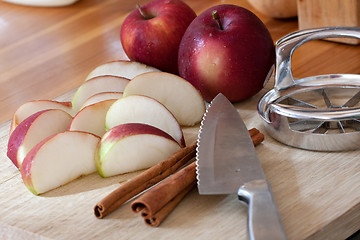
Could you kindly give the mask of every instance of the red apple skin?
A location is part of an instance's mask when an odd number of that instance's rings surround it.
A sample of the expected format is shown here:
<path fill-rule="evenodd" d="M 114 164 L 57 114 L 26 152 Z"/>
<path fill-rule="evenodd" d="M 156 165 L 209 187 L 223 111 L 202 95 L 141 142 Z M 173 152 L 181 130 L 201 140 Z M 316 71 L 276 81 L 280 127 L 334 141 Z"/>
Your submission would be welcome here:
<path fill-rule="evenodd" d="M 15 166 L 19 168 L 18 162 L 17 159 L 17 154 L 18 150 L 24 139 L 26 135 L 27 134 L 23 134 L 26 133 L 31 126 L 35 119 L 47 110 L 43 110 L 36 113 L 35 113 L 27 118 L 16 127 L 10 136 L 8 143 L 8 147 L 7 154 L 8 158 L 13 162 Z"/>
<path fill-rule="evenodd" d="M 60 134 L 63 134 L 67 132 L 63 132 L 61 133 L 56 133 L 52 135 L 47 137 L 34 146 L 29 152 L 24 159 L 20 170 L 22 179 L 25 185 L 34 195 L 38 195 L 39 194 L 35 189 L 32 180 L 32 173 L 31 171 L 34 159 L 39 151 L 43 146 L 44 145 L 49 142 Z M 73 132 L 80 132 L 86 134 L 90 134 L 94 136 L 100 140 L 101 139 L 97 136 L 93 134 L 79 131 L 70 131 Z"/>
<path fill-rule="evenodd" d="M 177 143 L 178 142 L 174 139 L 167 133 L 153 126 L 141 123 L 124 123 L 126 124 L 121 124 L 109 130 L 105 138 L 104 137 L 102 138 L 109 142 L 114 142 L 118 141 L 118 140 L 129 136 L 141 134 L 150 134 L 160 136 L 176 142 Z"/>
<path fill-rule="evenodd" d="M 69 109 L 67 112 L 70 112 L 72 107 L 72 103 L 70 102 L 62 102 L 50 100 L 32 100 L 34 101 L 30 101 L 24 104 L 17 109 L 13 116 L 10 127 L 10 134 L 13 132 L 16 127 L 20 124 L 20 120 L 19 120 L 17 115 L 19 110 L 20 112 L 26 104 L 30 104 L 35 103 L 35 104 L 40 106 L 38 110 L 38 108 L 32 113 L 36 113 L 38 111 L 40 111 L 48 109 L 55 109 L 54 105 L 60 104 L 59 105 L 59 106 L 63 106 L 64 109 L 60 108 L 62 107 L 56 108 L 57 109 L 59 109 L 65 110 L 66 108 Z M 53 106 L 50 107 L 43 107 L 43 104 L 47 102 Z"/>
<path fill-rule="evenodd" d="M 138 9 L 129 14 L 122 24 L 120 35 L 121 42 L 124 50 L 130 60 L 137 61 L 167 72 L 178 74 L 178 67 L 177 60 L 179 45 L 183 35 L 189 25 L 196 16 L 196 13 L 186 4 L 180 0 L 154 0 L 141 7 L 142 13 L 153 17 L 149 19 L 144 18 Z"/>
<path fill-rule="evenodd" d="M 38 119 L 48 113 L 52 114 L 54 113 L 58 114 L 61 113 L 66 114 L 66 118 L 70 123 L 71 117 L 69 114 L 62 110 L 58 109 L 46 109 L 35 113 L 31 115 L 22 121 L 14 130 L 9 137 L 7 153 L 8 158 L 13 162 L 16 167 L 21 168 L 21 161 L 19 164 L 19 149 L 26 140 L 29 135 L 29 130 Z M 44 138 L 49 133 L 48 129 L 42 131 Z M 44 128 L 50 128 L 49 126 L 55 127 L 50 121 L 48 126 L 44 126 Z M 55 131 L 61 130 L 65 130 L 64 126 L 62 126 Z M 56 115 L 57 118 L 60 115 Z M 63 122 L 66 123 L 68 122 Z"/>
<path fill-rule="evenodd" d="M 147 134 L 154 135 L 166 138 L 173 141 L 181 147 L 183 147 L 172 137 L 167 133 L 162 130 L 150 125 L 145 124 L 141 123 L 124 123 L 126 124 L 121 124 L 114 127 L 106 132 L 99 143 L 97 147 L 95 157 L 96 167 L 98 172 L 100 176 L 105 177 L 105 176 L 102 170 L 100 158 L 102 146 L 107 145 L 112 145 L 116 143 L 120 140 L 124 138 L 136 135 Z M 139 146 L 139 150 L 141 150 L 141 146 Z M 185 147 L 185 142 L 184 145 Z"/>
<path fill-rule="evenodd" d="M 49 141 L 57 135 L 58 134 L 54 134 L 54 135 L 48 137 L 44 139 L 32 148 L 23 161 L 22 166 L 20 171 L 21 171 L 22 178 L 25 185 L 32 193 L 36 195 L 38 194 L 35 189 L 32 183 L 31 173 L 31 169 L 33 160 L 37 153 L 42 147 L 45 143 Z"/>
<path fill-rule="evenodd" d="M 275 62 L 275 52 L 273 40 L 267 28 L 259 18 L 247 9 L 238 6 L 225 4 L 212 7 L 201 14 L 190 24 L 182 39 L 179 49 L 178 61 L 179 67 L 179 74 L 195 86 L 201 93 L 206 101 L 210 101 L 220 92 L 226 96 L 230 101 L 235 102 L 241 101 L 251 97 L 263 88 L 264 83 L 271 75 L 273 66 Z M 223 29 L 220 29 L 217 21 L 213 19 L 212 14 L 214 10 L 218 11 Z"/>

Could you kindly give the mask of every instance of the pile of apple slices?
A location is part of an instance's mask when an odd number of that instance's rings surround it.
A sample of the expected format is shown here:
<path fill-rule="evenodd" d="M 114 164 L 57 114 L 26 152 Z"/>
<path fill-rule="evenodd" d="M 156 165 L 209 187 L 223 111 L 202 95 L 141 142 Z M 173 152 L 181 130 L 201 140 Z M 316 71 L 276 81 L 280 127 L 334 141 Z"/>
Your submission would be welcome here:
<path fill-rule="evenodd" d="M 163 160 L 186 145 L 181 126 L 192 126 L 200 121 L 205 111 L 205 103 L 200 93 L 189 83 L 181 77 L 167 73 L 137 62 L 127 61 L 112 61 L 99 66 L 92 71 L 75 93 L 71 102 L 60 102 L 48 100 L 37 100 L 28 102 L 19 107 L 13 117 L 10 129 L 10 136 L 8 144 L 8 157 L 21 172 L 23 182 L 30 191 L 37 195 L 61 186 L 77 178 L 97 171 L 103 178 L 150 167 Z"/>

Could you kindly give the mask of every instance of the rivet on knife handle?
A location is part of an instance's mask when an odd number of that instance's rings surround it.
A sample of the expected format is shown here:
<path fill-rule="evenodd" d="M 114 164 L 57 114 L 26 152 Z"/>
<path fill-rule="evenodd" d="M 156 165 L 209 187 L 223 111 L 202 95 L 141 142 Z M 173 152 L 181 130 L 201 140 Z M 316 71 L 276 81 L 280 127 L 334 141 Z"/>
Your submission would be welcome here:
<path fill-rule="evenodd" d="M 249 205 L 248 221 L 249 233 L 249 238 L 252 240 L 266 240 L 270 239 L 275 240 L 285 240 L 286 238 L 285 234 L 277 208 L 272 196 L 270 184 L 267 181 L 262 179 L 263 180 L 255 180 L 247 183 L 240 187 L 238 191 L 238 195 L 239 199 L 248 203 Z"/>

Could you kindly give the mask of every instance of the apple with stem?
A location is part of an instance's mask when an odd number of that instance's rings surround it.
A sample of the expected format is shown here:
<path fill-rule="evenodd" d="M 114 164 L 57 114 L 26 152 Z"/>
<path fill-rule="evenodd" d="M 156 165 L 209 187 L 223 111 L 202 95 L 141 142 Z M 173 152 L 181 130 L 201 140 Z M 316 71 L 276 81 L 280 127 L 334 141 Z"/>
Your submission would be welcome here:
<path fill-rule="evenodd" d="M 177 74 L 178 72 L 177 60 L 179 45 L 183 35 L 189 25 L 196 16 L 196 13 L 186 4 L 180 0 L 154 0 L 142 6 L 137 5 L 137 9 L 130 13 L 124 21 L 121 27 L 120 36 L 121 42 L 124 50 L 130 60 L 137 61 L 154 67 L 160 70 Z"/>
<path fill-rule="evenodd" d="M 195 86 L 201 93 L 206 101 L 210 101 L 220 92 L 226 96 L 230 101 L 235 102 L 247 99 L 259 92 L 272 74 L 275 58 L 274 44 L 271 36 L 267 28 L 264 24 L 257 16 L 247 9 L 233 5 L 225 4 L 212 7 L 202 13 L 190 24 L 183 37 L 180 45 L 178 59 L 179 63 L 179 74 Z"/>

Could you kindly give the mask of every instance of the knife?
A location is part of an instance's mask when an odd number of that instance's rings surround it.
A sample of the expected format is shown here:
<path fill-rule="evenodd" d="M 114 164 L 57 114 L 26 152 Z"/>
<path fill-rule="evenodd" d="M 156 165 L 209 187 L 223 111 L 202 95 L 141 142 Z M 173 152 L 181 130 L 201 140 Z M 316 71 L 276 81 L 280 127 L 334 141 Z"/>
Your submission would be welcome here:
<path fill-rule="evenodd" d="M 198 188 L 200 194 L 229 194 L 237 192 L 239 200 L 248 204 L 248 234 L 250 239 L 260 240 L 265 239 L 277 240 L 278 239 L 286 239 L 286 237 L 276 205 L 273 198 L 270 184 L 267 182 L 259 161 L 256 155 L 255 149 L 247 129 L 236 109 L 228 99 L 220 93 L 214 98 L 203 117 L 200 128 L 197 145 L 197 153 L 196 157 Z"/>

